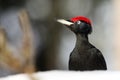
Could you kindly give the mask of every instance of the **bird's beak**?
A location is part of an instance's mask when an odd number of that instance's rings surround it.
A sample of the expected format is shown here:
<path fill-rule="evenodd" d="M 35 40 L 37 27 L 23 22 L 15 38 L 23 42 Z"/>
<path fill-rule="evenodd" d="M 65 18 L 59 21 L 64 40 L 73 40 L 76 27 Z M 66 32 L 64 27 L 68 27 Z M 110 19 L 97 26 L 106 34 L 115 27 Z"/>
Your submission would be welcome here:
<path fill-rule="evenodd" d="M 73 23 L 63 19 L 59 19 L 56 21 L 67 26 L 72 26 L 70 25 L 75 24 Z"/>

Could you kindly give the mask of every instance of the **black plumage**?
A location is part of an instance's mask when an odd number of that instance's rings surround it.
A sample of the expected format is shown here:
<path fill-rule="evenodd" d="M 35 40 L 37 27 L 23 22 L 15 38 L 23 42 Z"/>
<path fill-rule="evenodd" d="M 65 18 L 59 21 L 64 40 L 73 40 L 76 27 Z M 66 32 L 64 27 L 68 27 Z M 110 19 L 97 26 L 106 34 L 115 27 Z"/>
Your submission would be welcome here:
<path fill-rule="evenodd" d="M 75 19 L 77 18 L 73 19 L 73 24 L 71 25 L 65 25 L 69 28 L 76 34 L 77 41 L 76 42 L 75 48 L 73 50 L 70 55 L 69 62 L 69 70 L 78 70 L 82 71 L 101 70 L 107 70 L 107 68 L 105 60 L 101 52 L 94 46 L 90 43 L 89 44 L 88 33 L 89 35 L 92 31 L 92 27 L 88 19 L 83 17 L 82 16 L 82 21 L 80 16 L 79 18 L 77 17 L 78 20 Z"/>
<path fill-rule="evenodd" d="M 80 25 L 79 23 L 78 25 L 79 21 L 70 26 L 72 31 L 76 34 L 77 39 L 76 44 L 74 49 L 70 55 L 69 64 L 69 70 L 82 70 L 80 71 L 89 70 L 106 70 L 107 68 L 105 60 L 101 52 L 95 47 L 91 44 L 89 42 L 88 38 L 88 34 L 92 32 L 92 28 L 90 24 L 88 24 L 83 21 L 81 21 Z"/>
<path fill-rule="evenodd" d="M 76 37 L 77 35 L 77 40 L 76 45 L 74 49 L 70 55 L 69 64 L 69 70 L 82 70 L 80 71 L 89 70 L 105 70 L 107 69 L 105 60 L 101 52 L 95 47 L 91 44 L 90 44 L 88 39 L 86 35 L 82 34 L 77 34 Z"/>

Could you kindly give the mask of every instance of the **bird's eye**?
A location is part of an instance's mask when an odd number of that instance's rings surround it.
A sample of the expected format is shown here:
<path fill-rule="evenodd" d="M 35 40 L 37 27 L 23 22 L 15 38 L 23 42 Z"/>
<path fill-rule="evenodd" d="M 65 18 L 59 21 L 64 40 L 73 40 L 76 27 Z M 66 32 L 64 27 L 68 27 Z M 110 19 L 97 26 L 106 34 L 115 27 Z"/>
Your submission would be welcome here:
<path fill-rule="evenodd" d="M 77 24 L 81 24 L 81 21 L 77 21 Z"/>

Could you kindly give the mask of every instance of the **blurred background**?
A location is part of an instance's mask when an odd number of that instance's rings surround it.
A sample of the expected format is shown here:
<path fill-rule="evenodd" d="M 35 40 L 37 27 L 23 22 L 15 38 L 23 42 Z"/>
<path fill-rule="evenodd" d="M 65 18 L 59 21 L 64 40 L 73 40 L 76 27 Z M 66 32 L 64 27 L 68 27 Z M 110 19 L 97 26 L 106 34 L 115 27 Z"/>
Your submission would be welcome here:
<path fill-rule="evenodd" d="M 5 30 L 7 34 L 7 40 L 10 46 L 10 47 L 15 46 L 12 49 L 14 52 L 13 56 L 16 56 L 22 60 L 24 59 L 20 56 L 20 54 L 16 48 L 20 46 L 21 44 L 21 36 L 22 34 L 18 20 L 18 12 L 22 9 L 26 9 L 29 15 L 30 20 L 34 37 L 33 45 L 35 50 L 33 56 L 36 70 L 38 71 L 55 70 L 68 70 L 68 65 L 69 55 L 70 53 L 73 49 L 75 45 L 76 39 L 75 35 L 68 29 L 64 26 L 56 22 L 56 19 L 60 19 L 61 18 L 65 19 L 69 19 L 76 16 L 81 15 L 85 16 L 91 19 L 92 21 L 93 32 L 89 37 L 90 42 L 98 48 L 103 54 L 106 60 L 108 68 L 108 70 L 120 70 L 120 63 L 119 65 L 120 58 L 119 60 L 120 54 L 120 42 L 119 29 L 120 31 L 119 24 L 120 19 L 119 17 L 120 13 L 119 8 L 120 10 L 120 1 L 118 0 L 0 0 L 0 24 Z M 4 70 L 1 66 L 1 70 L 0 73 L 2 74 L 6 72 L 7 73 L 11 73 L 10 68 L 5 68 L 5 72 Z"/>

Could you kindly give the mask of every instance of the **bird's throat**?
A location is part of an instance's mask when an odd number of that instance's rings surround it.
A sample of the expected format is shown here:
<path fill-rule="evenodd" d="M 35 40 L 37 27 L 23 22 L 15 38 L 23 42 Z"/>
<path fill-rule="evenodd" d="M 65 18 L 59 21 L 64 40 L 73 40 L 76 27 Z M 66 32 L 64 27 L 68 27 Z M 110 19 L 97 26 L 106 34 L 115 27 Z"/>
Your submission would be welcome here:
<path fill-rule="evenodd" d="M 76 44 L 75 48 L 81 49 L 82 47 L 84 49 L 86 45 L 88 45 L 89 44 L 88 35 L 82 34 L 77 34 L 76 37 Z"/>

